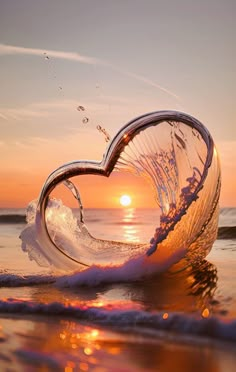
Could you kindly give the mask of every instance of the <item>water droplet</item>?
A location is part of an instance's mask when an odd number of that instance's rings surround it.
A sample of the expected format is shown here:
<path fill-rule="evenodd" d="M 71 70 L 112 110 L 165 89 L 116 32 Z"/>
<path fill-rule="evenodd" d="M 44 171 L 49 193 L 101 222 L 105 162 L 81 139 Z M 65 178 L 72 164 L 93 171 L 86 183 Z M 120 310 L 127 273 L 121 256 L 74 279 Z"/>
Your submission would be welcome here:
<path fill-rule="evenodd" d="M 110 136 L 106 131 L 106 139 L 105 137 L 106 142 L 109 142 L 110 140 Z"/>
<path fill-rule="evenodd" d="M 42 53 L 44 54 L 46 60 L 49 60 L 50 59 L 49 56 L 48 57 L 46 52 Z"/>
<path fill-rule="evenodd" d="M 83 106 L 79 105 L 77 108 L 78 111 L 85 111 L 85 108 Z"/>
<path fill-rule="evenodd" d="M 89 122 L 89 118 L 88 117 L 84 117 L 82 120 L 83 124 L 85 124 Z"/>
<path fill-rule="evenodd" d="M 103 133 L 105 137 L 105 141 L 108 142 L 110 141 L 110 136 L 105 129 L 106 128 L 103 128 L 99 125 L 97 125 L 97 128 L 99 132 Z"/>
<path fill-rule="evenodd" d="M 210 309 L 206 308 L 202 311 L 202 317 L 204 318 L 208 318 L 210 314 L 209 310 Z"/>

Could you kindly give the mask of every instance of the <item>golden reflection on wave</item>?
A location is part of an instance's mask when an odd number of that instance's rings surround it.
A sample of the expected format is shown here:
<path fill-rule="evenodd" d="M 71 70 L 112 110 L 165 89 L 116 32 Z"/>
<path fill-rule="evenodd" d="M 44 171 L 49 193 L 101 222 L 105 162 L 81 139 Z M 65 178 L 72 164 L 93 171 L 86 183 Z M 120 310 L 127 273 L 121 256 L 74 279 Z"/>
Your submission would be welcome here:
<path fill-rule="evenodd" d="M 7 357 L 1 361 L 3 367 L 13 365 L 19 367 L 18 370 L 30 370 L 37 365 L 37 370 L 48 371 L 55 370 L 67 372 L 84 371 L 102 372 L 119 371 L 141 372 L 146 371 L 185 371 L 192 370 L 193 366 L 197 366 L 197 370 L 206 370 L 210 372 L 216 371 L 220 360 L 223 370 L 226 370 L 227 365 L 226 361 L 227 357 L 226 351 L 209 347 L 208 343 L 199 344 L 198 348 L 190 343 L 176 343 L 176 338 L 153 338 L 145 339 L 136 334 L 115 333 L 111 330 L 88 326 L 75 321 L 67 320 L 56 321 L 49 318 L 47 322 L 39 319 L 26 320 L 12 319 L 5 319 L 5 325 L 8 330 L 10 343 L 2 342 L 1 347 L 1 354 Z M 169 317 L 166 311 L 163 315 L 163 321 Z M 14 334 L 14 343 L 10 342 Z M 13 354 L 12 350 L 17 350 Z M 7 350 L 11 350 L 11 354 Z M 12 355 L 12 359 L 8 356 Z"/>
<path fill-rule="evenodd" d="M 134 221 L 135 217 L 135 210 L 134 208 L 124 209 L 124 215 L 122 219 L 123 227 L 122 225 L 123 233 L 123 237 L 124 241 L 131 242 L 140 242 L 139 233 L 137 227 L 132 224 Z"/>
<path fill-rule="evenodd" d="M 122 220 L 124 223 L 128 223 L 132 222 L 134 218 L 134 214 L 135 210 L 134 208 L 128 208 L 130 209 L 125 209 L 124 211 L 124 215 Z"/>
<path fill-rule="evenodd" d="M 142 306 L 149 311 L 162 311 L 165 313 L 177 311 L 178 312 L 197 313 L 200 315 L 203 313 L 204 309 L 208 309 L 210 315 L 218 314 L 222 310 L 220 304 L 216 301 L 214 296 L 216 291 L 218 278 L 217 274 L 217 270 L 215 266 L 206 260 L 196 267 L 190 267 L 177 273 L 169 272 L 162 275 L 156 275 L 146 279 L 137 283 L 131 283 L 127 284 L 127 296 L 135 303 L 144 305 Z"/>
<path fill-rule="evenodd" d="M 103 359 L 105 355 L 120 355 L 121 349 L 117 343 L 117 336 L 111 332 L 88 326 L 82 326 L 72 321 L 61 321 L 60 324 L 62 331 L 53 341 L 54 346 L 58 345 L 60 350 L 68 353 L 68 351 L 79 358 L 79 362 L 77 363 L 68 360 L 64 371 L 74 370 L 78 370 L 85 371 L 89 370 L 98 371 L 109 371 L 104 367 L 102 367 L 101 358 Z M 75 350 L 77 354 L 74 354 Z"/>

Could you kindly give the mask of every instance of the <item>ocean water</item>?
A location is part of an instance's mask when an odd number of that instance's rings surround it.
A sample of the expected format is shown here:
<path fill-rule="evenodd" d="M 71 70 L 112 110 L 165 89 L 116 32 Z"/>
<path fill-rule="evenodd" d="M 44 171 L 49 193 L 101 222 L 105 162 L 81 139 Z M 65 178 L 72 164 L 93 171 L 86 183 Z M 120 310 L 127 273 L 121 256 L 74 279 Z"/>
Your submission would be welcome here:
<path fill-rule="evenodd" d="M 209 255 L 199 264 L 177 272 L 168 271 L 143 277 L 130 274 L 136 267 L 127 267 L 123 270 L 107 267 L 100 269 L 96 265 L 83 272 L 65 275 L 46 267 L 40 267 L 34 260 L 30 260 L 27 253 L 22 251 L 20 235 L 25 226 L 25 209 L 0 209 L 0 255 L 1 259 L 0 274 L 0 371 L 7 371 L 100 371 L 235 371 L 236 356 L 236 208 L 222 208 L 220 212 L 218 236 Z M 125 208 L 123 209 L 85 209 L 85 223 L 93 235 L 101 239 L 112 239 L 137 243 L 149 240 L 153 233 L 154 209 L 141 209 Z"/>

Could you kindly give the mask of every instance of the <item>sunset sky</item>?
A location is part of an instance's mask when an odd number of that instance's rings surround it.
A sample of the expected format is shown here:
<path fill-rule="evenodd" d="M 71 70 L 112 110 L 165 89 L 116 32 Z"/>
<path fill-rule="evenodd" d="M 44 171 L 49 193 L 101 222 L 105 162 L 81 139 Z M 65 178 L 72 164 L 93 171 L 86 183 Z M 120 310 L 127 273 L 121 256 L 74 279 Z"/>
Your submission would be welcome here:
<path fill-rule="evenodd" d="M 113 137 L 125 123 L 143 113 L 166 109 L 180 110 L 195 116 L 208 128 L 213 137 L 220 154 L 222 169 L 222 190 L 220 202 L 221 206 L 236 206 L 236 126 L 235 119 L 236 77 L 235 70 L 236 4 L 234 0 L 200 0 L 195 2 L 187 0 L 148 0 L 144 1 L 134 0 L 119 1 L 107 0 L 39 0 L 0 0 L 0 126 L 1 130 L 0 145 L 0 207 L 26 207 L 29 202 L 37 197 L 48 174 L 60 165 L 72 160 L 84 159 L 101 160 L 107 146 L 104 135 L 97 130 L 97 125 L 101 125 Z M 133 195 L 133 206 L 146 207 L 152 206 L 152 196 L 148 196 L 148 187 L 141 182 L 136 184 L 130 175 L 118 180 L 114 175 L 111 181 L 86 177 L 80 180 L 82 195 L 88 207 L 116 207 L 120 196 L 127 193 Z M 76 110 L 81 104 L 86 111 Z M 83 123 L 83 118 L 88 118 L 88 123 Z"/>

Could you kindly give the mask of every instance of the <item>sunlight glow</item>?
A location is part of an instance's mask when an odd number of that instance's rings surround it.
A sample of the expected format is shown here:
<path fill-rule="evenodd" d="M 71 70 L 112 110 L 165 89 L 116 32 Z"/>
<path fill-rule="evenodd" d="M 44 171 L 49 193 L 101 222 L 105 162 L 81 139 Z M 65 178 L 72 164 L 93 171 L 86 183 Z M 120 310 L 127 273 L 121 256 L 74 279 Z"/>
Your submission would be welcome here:
<path fill-rule="evenodd" d="M 125 207 L 130 205 L 132 201 L 130 196 L 128 195 L 122 195 L 119 200 L 121 205 Z"/>

